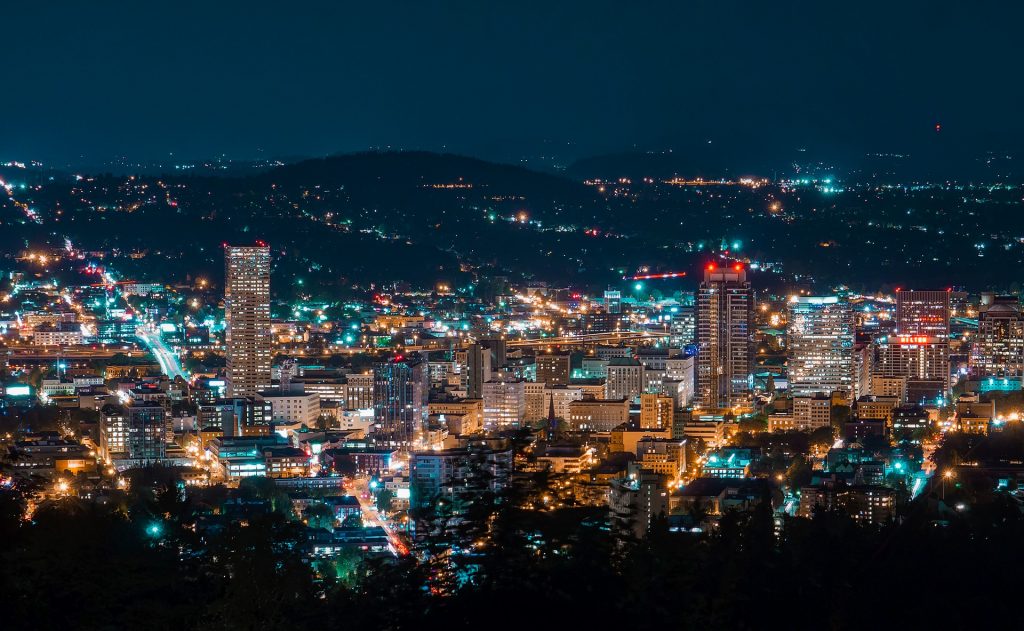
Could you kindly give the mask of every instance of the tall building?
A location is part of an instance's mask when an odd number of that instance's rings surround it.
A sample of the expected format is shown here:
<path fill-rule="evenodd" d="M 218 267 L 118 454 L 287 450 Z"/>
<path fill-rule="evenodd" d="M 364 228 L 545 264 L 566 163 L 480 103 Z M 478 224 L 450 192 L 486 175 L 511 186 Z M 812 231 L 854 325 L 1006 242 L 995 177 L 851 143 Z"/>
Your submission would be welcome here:
<path fill-rule="evenodd" d="M 568 353 L 558 353 L 556 354 L 538 354 L 536 358 L 536 381 L 540 383 L 544 383 L 549 386 L 558 384 L 564 385 L 569 383 L 571 372 L 571 355 Z"/>
<path fill-rule="evenodd" d="M 751 319 L 753 303 L 752 289 L 742 264 L 721 268 L 711 263 L 705 270 L 704 279 L 700 286 L 697 299 L 697 340 L 698 346 L 697 369 L 697 397 L 699 405 L 704 408 L 717 409 L 748 405 L 751 397 L 752 347 Z"/>
<path fill-rule="evenodd" d="M 799 296 L 791 299 L 788 306 L 787 335 L 789 390 L 796 396 L 818 393 L 830 394 L 839 390 L 848 398 L 853 395 L 854 365 L 853 351 L 855 338 L 853 313 L 849 303 L 834 296 Z"/>
<path fill-rule="evenodd" d="M 944 404 L 949 391 L 950 375 L 949 348 L 948 339 L 923 335 L 898 335 L 891 336 L 879 344 L 879 352 L 874 374 L 886 377 L 905 377 L 907 385 L 907 402 L 912 403 Z"/>
<path fill-rule="evenodd" d="M 950 300 L 950 292 L 942 290 L 936 291 L 900 290 L 896 293 L 897 334 L 902 335 L 910 335 L 936 337 L 942 339 L 948 339 L 949 335 Z"/>
<path fill-rule="evenodd" d="M 517 380 L 499 380 L 486 382 L 483 386 L 484 427 L 489 430 L 499 430 L 519 427 L 526 414 L 526 406 L 525 383 Z"/>
<path fill-rule="evenodd" d="M 675 308 L 670 325 L 670 336 L 669 343 L 672 348 L 683 348 L 695 344 L 696 340 L 696 308 L 693 302 L 693 296 L 691 292 L 689 305 L 685 303 Z"/>
<path fill-rule="evenodd" d="M 671 428 L 673 424 L 675 402 L 672 397 L 651 393 L 642 393 L 640 397 L 640 427 L 644 429 L 662 429 Z"/>
<path fill-rule="evenodd" d="M 605 399 L 625 399 L 631 401 L 641 394 L 643 387 L 643 367 L 637 360 L 629 358 L 612 358 L 608 364 L 605 385 Z"/>
<path fill-rule="evenodd" d="M 973 377 L 1024 377 L 1024 316 L 1021 312 L 1020 302 L 1018 296 L 996 296 L 987 294 L 983 295 L 978 321 L 978 331 L 973 344 L 970 360 L 970 369 Z"/>
<path fill-rule="evenodd" d="M 413 445 L 421 430 L 426 417 L 429 386 L 426 363 L 401 360 L 375 363 L 373 371 L 373 395 L 375 428 L 374 439 L 380 445 L 401 448 L 407 448 Z"/>
<path fill-rule="evenodd" d="M 606 312 L 610 314 L 617 314 L 621 313 L 621 292 L 616 290 L 606 290 L 604 293 L 604 303 Z"/>
<path fill-rule="evenodd" d="M 270 308 L 270 251 L 268 246 L 227 246 L 225 254 L 225 309 L 227 354 L 226 359 L 226 388 L 228 397 L 252 396 L 271 385 L 272 346 Z"/>
<path fill-rule="evenodd" d="M 126 424 L 127 434 L 125 444 L 128 459 L 150 462 L 166 457 L 166 435 L 165 410 L 161 405 L 152 402 L 134 401 L 127 408 L 127 419 Z"/>
<path fill-rule="evenodd" d="M 880 348 L 880 365 L 875 372 L 888 376 L 905 376 L 907 380 L 907 400 L 912 403 L 933 402 L 941 404 L 947 399 L 950 381 L 949 346 L 950 291 L 933 291 L 901 290 L 897 293 L 897 335 L 888 339 Z"/>
<path fill-rule="evenodd" d="M 127 414 L 124 406 L 113 404 L 106 404 L 101 408 L 99 430 L 99 453 L 102 458 L 109 461 L 124 456 L 127 451 L 128 430 L 127 425 Z"/>

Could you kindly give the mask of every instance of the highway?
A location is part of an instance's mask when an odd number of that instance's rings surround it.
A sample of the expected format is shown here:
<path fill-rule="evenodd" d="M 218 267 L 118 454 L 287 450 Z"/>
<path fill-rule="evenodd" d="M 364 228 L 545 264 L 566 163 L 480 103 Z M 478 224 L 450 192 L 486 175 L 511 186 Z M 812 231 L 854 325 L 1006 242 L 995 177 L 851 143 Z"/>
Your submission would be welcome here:
<path fill-rule="evenodd" d="M 187 380 L 188 376 L 184 372 L 176 355 L 162 340 L 158 331 L 148 326 L 139 326 L 136 331 L 136 335 L 144 347 L 149 350 L 159 364 L 163 372 L 172 380 L 178 375 Z"/>

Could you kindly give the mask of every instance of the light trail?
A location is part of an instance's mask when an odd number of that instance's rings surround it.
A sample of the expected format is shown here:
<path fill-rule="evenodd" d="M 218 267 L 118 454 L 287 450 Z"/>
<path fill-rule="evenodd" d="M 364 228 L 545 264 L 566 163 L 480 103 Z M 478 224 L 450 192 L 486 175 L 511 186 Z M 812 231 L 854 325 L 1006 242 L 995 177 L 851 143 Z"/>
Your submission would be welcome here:
<path fill-rule="evenodd" d="M 176 355 L 162 340 L 158 332 L 147 326 L 139 326 L 136 331 L 136 335 L 143 345 L 155 358 L 164 373 L 171 379 L 179 376 L 187 380 L 188 376 L 182 368 Z"/>

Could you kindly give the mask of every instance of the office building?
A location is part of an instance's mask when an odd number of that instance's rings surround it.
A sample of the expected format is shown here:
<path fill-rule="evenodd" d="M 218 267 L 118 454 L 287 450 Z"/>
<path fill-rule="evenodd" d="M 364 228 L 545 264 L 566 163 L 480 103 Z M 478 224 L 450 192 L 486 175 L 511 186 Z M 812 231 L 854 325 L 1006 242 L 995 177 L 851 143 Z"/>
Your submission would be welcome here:
<path fill-rule="evenodd" d="M 673 422 L 675 405 L 673 397 L 652 393 L 642 393 L 640 397 L 640 428 L 671 429 Z"/>
<path fill-rule="evenodd" d="M 375 363 L 373 371 L 374 387 L 374 440 L 380 446 L 403 448 L 409 448 L 419 436 L 426 418 L 429 389 L 428 377 L 425 363 L 411 360 L 396 359 L 391 361 Z"/>
<path fill-rule="evenodd" d="M 625 399 L 632 401 L 643 391 L 643 367 L 639 362 L 633 359 L 619 358 L 614 358 L 609 361 L 605 386 L 605 399 Z"/>
<path fill-rule="evenodd" d="M 571 372 L 571 355 L 567 353 L 559 353 L 557 354 L 541 354 L 536 356 L 536 381 L 550 386 L 555 385 L 564 385 L 569 383 Z"/>
<path fill-rule="evenodd" d="M 978 330 L 974 342 L 970 359 L 970 371 L 973 378 L 996 377 L 1024 377 L 1024 321 L 1018 296 L 998 296 L 987 294 L 982 296 L 978 322 Z"/>
<path fill-rule="evenodd" d="M 950 300 L 950 292 L 945 290 L 933 291 L 899 290 L 896 295 L 897 334 L 902 335 L 934 337 L 948 340 L 949 334 Z"/>
<path fill-rule="evenodd" d="M 751 319 L 753 300 L 751 285 L 747 280 L 745 268 L 740 264 L 721 268 L 712 263 L 704 270 L 704 279 L 700 286 L 697 298 L 697 339 L 698 345 L 697 368 L 697 404 L 706 409 L 719 409 L 748 406 L 751 399 L 752 345 Z"/>
<path fill-rule="evenodd" d="M 126 454 L 128 459 L 149 462 L 160 460 L 166 456 L 166 441 L 167 431 L 164 408 L 160 405 L 148 402 L 136 401 L 127 406 L 127 421 Z"/>
<path fill-rule="evenodd" d="M 854 373 L 853 347 L 855 334 L 853 314 L 849 303 L 834 296 L 798 296 L 790 299 L 788 306 L 787 334 L 788 370 L 789 391 L 795 396 L 839 392 L 848 397 L 852 396 Z"/>
<path fill-rule="evenodd" d="M 226 365 L 227 397 L 251 396 L 271 386 L 272 344 L 270 314 L 270 251 L 268 246 L 241 247 L 228 245 L 225 252 L 225 279 Z"/>

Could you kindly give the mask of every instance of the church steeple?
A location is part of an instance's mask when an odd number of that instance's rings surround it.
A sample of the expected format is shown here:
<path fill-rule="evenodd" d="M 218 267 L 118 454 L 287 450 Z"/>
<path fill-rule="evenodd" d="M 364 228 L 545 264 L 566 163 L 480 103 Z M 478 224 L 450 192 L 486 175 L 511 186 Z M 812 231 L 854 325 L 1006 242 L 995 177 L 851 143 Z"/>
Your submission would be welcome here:
<path fill-rule="evenodd" d="M 549 394 L 549 405 L 548 416 L 547 431 L 549 439 L 555 437 L 558 429 L 553 398 L 553 394 Z"/>

